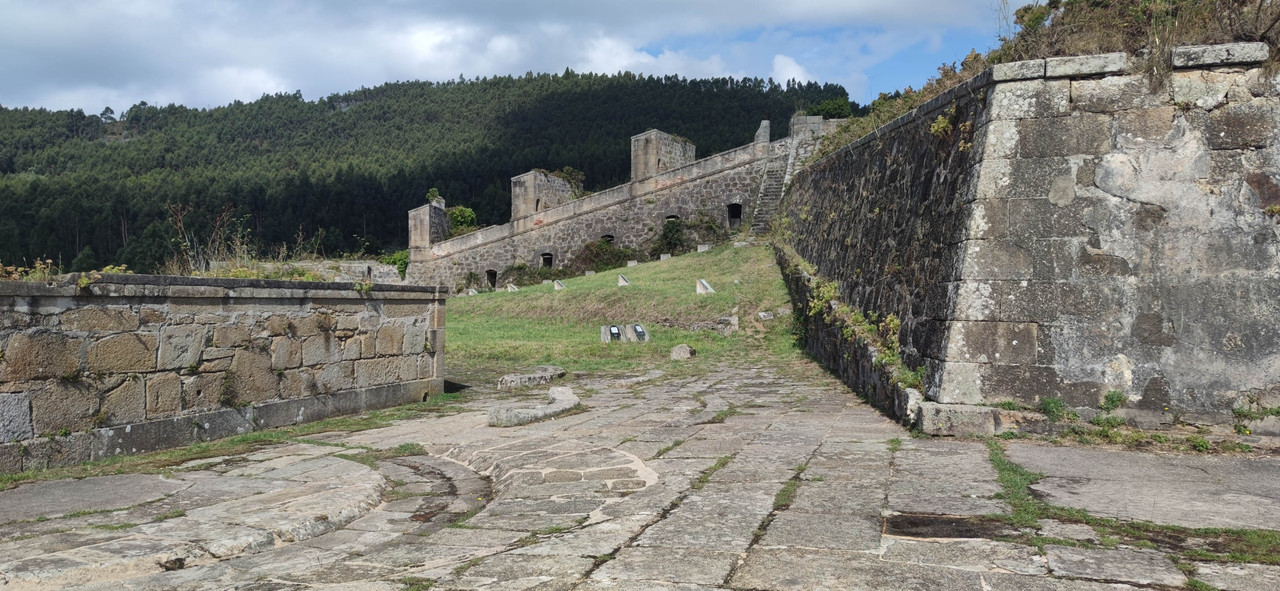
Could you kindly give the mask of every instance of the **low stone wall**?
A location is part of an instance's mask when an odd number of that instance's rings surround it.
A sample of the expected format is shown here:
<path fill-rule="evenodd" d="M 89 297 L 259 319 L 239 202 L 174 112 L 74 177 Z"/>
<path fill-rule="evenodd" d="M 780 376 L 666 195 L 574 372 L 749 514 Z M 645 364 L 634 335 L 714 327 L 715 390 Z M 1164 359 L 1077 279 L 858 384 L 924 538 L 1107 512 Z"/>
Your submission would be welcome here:
<path fill-rule="evenodd" d="M 52 284 L 0 281 L 0 473 L 35 469 L 152 450 L 251 431 L 418 401 L 443 389 L 444 291 L 434 287 L 373 285 L 368 291 L 356 291 L 351 284 L 124 275 L 107 275 L 80 288 L 77 275 Z"/>
<path fill-rule="evenodd" d="M 797 267 L 797 261 L 793 260 L 781 249 L 776 250 L 777 259 L 794 308 L 795 320 L 803 329 L 803 345 L 812 357 L 864 398 L 867 402 L 884 411 L 895 419 L 905 423 L 916 422 L 923 397 L 920 391 L 902 386 L 894 378 L 894 369 L 878 362 L 877 357 L 880 353 L 873 345 L 855 336 L 849 328 L 819 312 L 831 302 L 816 301 L 811 278 Z"/>
<path fill-rule="evenodd" d="M 1280 77 L 1261 66 L 1270 53 L 1264 43 L 1174 49 L 1174 70 L 1157 93 L 1123 53 L 1001 64 L 796 174 L 785 206 L 788 243 L 826 279 L 836 281 L 840 299 L 863 311 L 900 316 L 904 359 L 927 366 L 926 397 L 935 402 L 963 406 L 1011 402 L 1031 407 L 1052 396 L 1078 408 L 1098 407 L 1107 391 L 1123 391 L 1127 402 L 1121 413 L 1138 423 L 1231 423 L 1248 414 L 1269 414 L 1280 405 L 1280 225 Z"/>

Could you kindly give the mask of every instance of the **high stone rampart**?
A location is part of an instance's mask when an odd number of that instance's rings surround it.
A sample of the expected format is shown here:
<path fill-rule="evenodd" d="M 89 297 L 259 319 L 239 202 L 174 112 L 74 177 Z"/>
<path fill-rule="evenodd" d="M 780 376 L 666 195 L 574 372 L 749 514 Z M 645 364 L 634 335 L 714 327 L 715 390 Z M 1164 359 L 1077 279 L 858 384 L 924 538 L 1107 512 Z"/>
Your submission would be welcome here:
<path fill-rule="evenodd" d="M 788 139 L 770 143 L 768 121 L 764 121 L 751 144 L 695 160 L 693 145 L 686 140 L 653 129 L 632 138 L 634 179 L 630 183 L 581 197 L 567 199 L 553 198 L 548 209 L 538 195 L 561 194 L 537 171 L 513 179 L 513 186 L 521 186 L 520 199 L 513 198 L 512 221 L 447 240 L 435 240 L 433 236 L 413 237 L 407 280 L 414 284 L 451 286 L 457 291 L 467 287 L 500 287 L 487 282 L 516 265 L 563 267 L 571 264 L 582 246 L 608 236 L 617 247 L 643 248 L 658 236 L 666 220 L 674 216 L 686 222 L 710 224 L 728 231 L 737 228 L 759 198 L 767 168 L 784 169 L 795 154 Z"/>
<path fill-rule="evenodd" d="M 836 298 L 884 327 L 890 313 L 902 322 L 895 336 L 907 368 L 924 366 L 923 405 L 969 405 L 977 414 L 974 431 L 1002 430 L 1001 413 L 974 406 L 1010 402 L 1033 408 L 1046 398 L 1062 398 L 1071 407 L 1096 409 L 1110 390 L 1125 394 L 1121 415 L 1144 427 L 1174 422 L 1223 423 L 1280 406 L 1280 132 L 1280 77 L 1261 67 L 1269 52 L 1262 43 L 1175 49 L 1173 73 L 1157 92 L 1124 54 L 1038 60 L 997 66 L 844 148 L 796 172 L 785 200 L 781 249 L 810 350 L 849 382 L 906 420 L 919 420 L 921 404 L 913 389 L 890 383 L 884 352 L 861 346 L 852 332 L 827 323 L 828 302 L 807 301 L 823 283 L 833 284 Z"/>

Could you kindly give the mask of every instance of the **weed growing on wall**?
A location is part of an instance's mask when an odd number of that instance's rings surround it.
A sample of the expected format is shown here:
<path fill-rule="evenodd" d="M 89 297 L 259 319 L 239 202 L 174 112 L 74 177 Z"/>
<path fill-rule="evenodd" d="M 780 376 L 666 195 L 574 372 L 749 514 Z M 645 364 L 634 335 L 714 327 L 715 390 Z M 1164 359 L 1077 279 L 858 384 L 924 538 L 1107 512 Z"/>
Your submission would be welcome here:
<path fill-rule="evenodd" d="M 220 405 L 229 408 L 241 408 L 251 404 L 240 399 L 239 391 L 240 389 L 240 383 L 239 376 L 232 371 L 228 371 L 224 374 L 222 383 L 219 390 L 218 401 Z"/>
<path fill-rule="evenodd" d="M 685 253 L 693 249 L 685 234 L 685 223 L 679 219 L 670 219 L 665 221 L 664 225 L 648 251 L 651 258 L 657 258 L 662 254 L 671 254 L 676 255 Z"/>
<path fill-rule="evenodd" d="M 787 273 L 793 275 L 806 274 L 809 287 L 808 301 L 797 311 L 796 326 L 800 328 L 796 337 L 803 338 L 804 318 L 820 318 L 826 323 L 838 329 L 844 341 L 851 345 L 870 348 L 874 353 L 874 363 L 888 372 L 895 383 L 904 388 L 922 388 L 926 372 L 924 366 L 912 369 L 902 360 L 900 339 L 901 321 L 895 314 L 889 314 L 882 319 L 875 313 L 867 313 L 854 309 L 840 300 L 838 285 L 834 282 L 815 275 L 814 267 L 789 248 L 783 248 L 783 255 L 787 260 Z"/>
<path fill-rule="evenodd" d="M 29 266 L 6 266 L 0 263 L 0 280 L 25 281 L 43 282 L 51 280 L 53 276 L 61 273 L 61 268 L 54 265 L 52 259 L 37 259 Z"/>
<path fill-rule="evenodd" d="M 384 255 L 378 259 L 381 264 L 395 265 L 401 279 L 405 278 L 409 261 L 409 251 L 406 249 Z"/>
<path fill-rule="evenodd" d="M 639 254 L 634 248 L 620 247 L 607 240 L 602 239 L 585 244 L 574 257 L 571 266 L 574 272 L 583 272 L 589 270 L 597 272 L 601 272 L 617 268 L 625 267 L 629 260 L 639 260 Z"/>
<path fill-rule="evenodd" d="M 499 287 L 508 284 L 519 286 L 537 285 L 545 281 L 569 278 L 575 274 L 568 268 L 539 267 L 534 268 L 525 263 L 518 263 L 509 267 L 499 274 Z"/>

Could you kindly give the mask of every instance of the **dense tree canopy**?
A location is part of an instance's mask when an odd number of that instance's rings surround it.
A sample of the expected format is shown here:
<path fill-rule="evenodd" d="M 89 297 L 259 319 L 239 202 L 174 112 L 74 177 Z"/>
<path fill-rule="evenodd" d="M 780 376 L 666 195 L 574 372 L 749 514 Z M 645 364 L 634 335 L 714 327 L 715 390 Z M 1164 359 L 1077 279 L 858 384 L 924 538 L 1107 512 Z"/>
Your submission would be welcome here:
<path fill-rule="evenodd" d="M 212 109 L 136 104 L 118 114 L 0 107 L 0 261 L 16 263 L 39 256 L 77 265 L 124 263 L 137 270 L 151 270 L 174 252 L 175 231 L 170 212 L 183 211 L 185 231 L 192 236 L 207 232 L 220 218 L 232 220 L 262 244 L 294 243 L 301 236 L 318 242 L 324 254 L 390 249 L 407 244 L 407 210 L 422 204 L 428 188 L 437 187 L 450 204 L 474 208 L 480 224 L 505 223 L 510 211 L 509 178 L 532 169 L 571 166 L 586 173 L 585 189 L 597 190 L 625 182 L 629 174 L 629 137 L 653 127 L 692 139 L 700 157 L 750 142 L 759 120 L 771 119 L 774 138 L 785 136 L 788 118 L 796 111 L 831 100 L 848 101 L 842 86 L 811 83 L 782 85 L 760 79 L 648 77 L 625 73 L 612 75 L 578 74 L 567 70 L 561 75 L 540 74 L 455 81 L 391 83 L 307 102 L 299 93 L 273 95 Z"/>

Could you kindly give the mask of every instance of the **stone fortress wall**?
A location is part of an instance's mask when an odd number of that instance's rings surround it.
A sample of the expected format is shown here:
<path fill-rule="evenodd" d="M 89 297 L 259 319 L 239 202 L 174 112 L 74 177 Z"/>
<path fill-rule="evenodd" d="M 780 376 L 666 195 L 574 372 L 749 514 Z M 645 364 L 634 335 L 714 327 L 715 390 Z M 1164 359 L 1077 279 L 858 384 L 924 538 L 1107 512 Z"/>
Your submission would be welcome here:
<path fill-rule="evenodd" d="M 81 288 L 75 275 L 60 283 L 0 282 L 0 473 L 66 465 L 121 454 L 129 454 L 418 401 L 443 389 L 444 292 L 434 287 L 373 285 L 363 292 L 349 284 L 108 274 Z"/>
<path fill-rule="evenodd" d="M 900 343 L 909 366 L 927 366 L 923 404 L 903 387 L 880 399 L 881 405 L 938 433 L 957 428 L 988 433 L 1013 427 L 1026 417 L 983 406 L 1009 400 L 1031 406 L 1046 397 L 1061 397 L 1070 407 L 1097 408 L 1108 391 L 1122 391 L 1128 402 L 1118 413 L 1143 427 L 1175 422 L 1231 423 L 1234 410 L 1280 408 L 1280 84 L 1280 77 L 1261 66 L 1270 53 L 1264 43 L 1177 48 L 1169 81 L 1155 92 L 1124 53 L 1002 64 L 795 174 L 784 202 L 784 239 L 827 280 L 836 281 L 839 299 L 860 310 L 901 318 Z M 810 331 L 809 348 L 853 385 L 885 384 L 868 353 L 830 331 Z M 1280 431 L 1274 419 L 1250 427 Z"/>
<path fill-rule="evenodd" d="M 700 159 L 694 159 L 694 146 L 685 139 L 653 129 L 632 138 L 632 182 L 575 199 L 567 182 L 537 170 L 512 179 L 512 221 L 448 240 L 426 220 L 433 208 L 426 205 L 410 212 L 410 265 L 405 279 L 412 284 L 458 287 L 470 277 L 482 283 L 517 264 L 541 267 L 549 254 L 551 267 L 563 267 L 573 262 L 573 256 L 585 245 L 609 235 L 617 246 L 639 248 L 655 238 L 671 215 L 686 221 L 708 220 L 730 230 L 749 223 L 764 190 L 767 172 L 774 169 L 778 175 L 797 159 L 811 152 L 819 136 L 831 127 L 819 118 L 799 117 L 793 120 L 790 137 L 770 143 L 769 121 L 762 122 L 751 144 Z M 735 211 L 740 219 L 730 219 Z"/>

